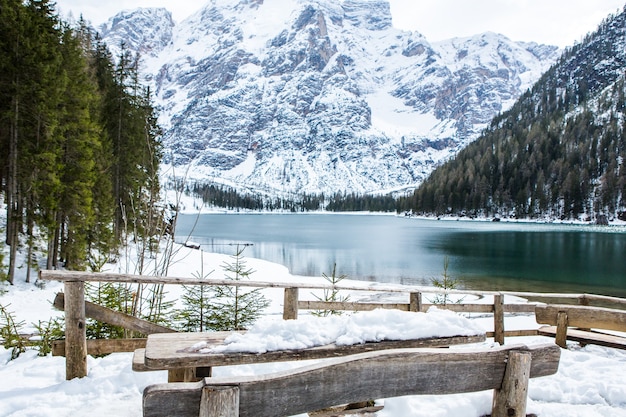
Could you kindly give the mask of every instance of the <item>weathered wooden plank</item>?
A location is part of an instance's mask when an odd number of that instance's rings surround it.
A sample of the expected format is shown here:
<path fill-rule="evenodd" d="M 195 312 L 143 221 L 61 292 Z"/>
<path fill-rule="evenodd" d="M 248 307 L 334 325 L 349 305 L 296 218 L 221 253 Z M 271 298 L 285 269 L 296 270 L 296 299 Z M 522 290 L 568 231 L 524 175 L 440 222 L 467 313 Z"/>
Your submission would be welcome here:
<path fill-rule="evenodd" d="M 176 332 L 175 330 L 132 316 L 86 301 L 85 302 L 85 316 L 103 322 L 118 326 L 147 335 L 157 333 L 167 333 Z M 63 293 L 57 293 L 53 304 L 56 309 L 64 310 L 65 298 Z"/>
<path fill-rule="evenodd" d="M 340 404 L 360 402 L 373 398 L 387 398 L 399 396 L 428 394 L 437 395 L 478 391 L 501 388 L 510 351 L 526 351 L 531 353 L 530 378 L 554 374 L 558 368 L 560 349 L 554 344 L 531 347 L 504 347 L 476 350 L 400 349 L 362 353 L 345 357 L 329 359 L 310 366 L 279 373 L 252 377 L 228 378 L 208 378 L 198 384 L 165 384 L 149 386 L 144 391 L 144 417 L 155 417 L 175 415 L 181 417 L 199 416 L 202 387 L 238 386 L 240 391 L 239 400 L 239 417 L 275 417 L 299 414 Z"/>
<path fill-rule="evenodd" d="M 537 305 L 535 309 L 536 321 L 540 324 L 557 325 L 558 313 L 564 311 L 567 315 L 569 326 L 594 329 L 593 328 L 626 332 L 626 311 L 599 307 L 595 307 L 568 305 Z"/>
<path fill-rule="evenodd" d="M 239 388 L 235 386 L 233 387 L 204 387 L 202 390 L 199 417 L 239 417 Z"/>
<path fill-rule="evenodd" d="M 336 302 L 314 301 L 298 301 L 298 309 L 305 310 L 327 310 L 350 311 L 371 311 L 377 309 L 393 309 L 405 311 L 410 311 L 410 305 L 405 303 L 368 303 L 346 302 Z"/>
<path fill-rule="evenodd" d="M 567 339 L 579 342 L 585 344 L 594 344 L 613 348 L 626 350 L 626 337 L 624 337 L 591 331 L 586 331 L 578 329 L 569 328 L 567 332 Z M 550 337 L 556 337 L 557 331 L 557 326 L 542 326 L 537 330 L 537 334 Z"/>
<path fill-rule="evenodd" d="M 304 300 L 298 302 L 298 308 L 302 310 L 334 310 L 357 311 L 369 311 L 381 308 L 384 309 L 395 309 L 405 311 L 411 311 L 411 304 L 399 303 L 371 303 L 349 302 L 342 302 L 308 301 Z M 419 311 L 425 312 L 431 307 L 435 306 L 440 309 L 444 309 L 456 312 L 473 313 L 494 313 L 494 306 L 491 304 L 475 304 L 457 303 L 443 305 L 441 304 L 422 304 Z M 502 307 L 504 312 L 517 313 L 535 313 L 535 304 L 506 304 Z"/>
<path fill-rule="evenodd" d="M 526 417 L 527 394 L 530 375 L 532 356 L 531 352 L 511 351 L 508 360 L 501 388 L 494 391 L 494 398 L 491 417 Z"/>
<path fill-rule="evenodd" d="M 118 352 L 132 352 L 137 349 L 145 347 L 147 339 L 145 338 L 138 338 L 136 339 L 87 339 L 87 353 L 94 356 L 103 355 Z M 66 348 L 66 340 L 57 340 L 52 343 L 52 356 L 65 356 Z"/>
<path fill-rule="evenodd" d="M 233 280 L 211 278 L 207 279 L 192 277 L 153 276 L 141 275 L 109 273 L 104 272 L 98 273 L 82 271 L 42 270 L 38 272 L 41 280 L 58 281 L 109 282 L 121 283 L 120 282 L 132 283 L 155 284 L 192 285 L 228 285 L 233 286 Z M 321 283 L 311 282 L 309 283 L 298 283 L 297 287 L 303 289 L 334 289 L 344 290 L 404 293 L 413 290 L 422 290 L 422 287 L 413 287 L 400 288 L 396 286 L 374 285 L 358 284 L 350 285 L 346 284 L 332 285 Z M 236 285 L 242 287 L 269 288 L 294 288 L 294 282 L 242 280 L 236 281 Z M 437 292 L 434 288 L 423 287 L 423 289 L 432 292 Z M 484 294 L 484 292 L 463 291 L 463 293 Z"/>
<path fill-rule="evenodd" d="M 533 336 L 537 336 L 538 332 L 537 333 L 537 329 L 524 329 L 522 330 L 506 330 L 504 333 L 505 338 L 508 337 L 512 337 Z M 486 332 L 486 338 L 490 338 L 494 337 L 495 333 L 490 331 L 491 332 Z"/>
<path fill-rule="evenodd" d="M 478 343 L 485 340 L 484 334 L 470 336 L 438 337 L 410 340 L 401 340 L 374 342 L 346 346 L 328 345 L 298 350 L 272 351 L 260 354 L 236 352 L 222 353 L 201 353 L 191 347 L 204 341 L 209 346 L 221 345 L 230 332 L 208 332 L 199 333 L 156 334 L 149 336 L 146 346 L 145 357 L 145 363 L 148 368 L 155 369 L 171 369 L 191 367 L 218 366 L 301 360 L 318 359 L 343 356 L 378 350 L 405 348 L 441 347 L 459 344 Z"/>
<path fill-rule="evenodd" d="M 193 277 L 168 277 L 110 273 L 77 271 L 49 270 L 40 270 L 38 278 L 44 280 L 67 281 L 102 282 L 120 282 L 154 284 L 201 285 L 232 285 L 234 281 L 226 279 L 205 279 Z M 298 283 L 297 287 L 304 289 L 329 289 L 402 293 L 412 292 L 433 293 L 443 292 L 444 291 L 433 287 L 415 286 L 387 286 L 378 284 L 374 285 L 354 285 L 342 284 L 332 285 L 310 282 L 312 283 Z M 504 291 L 500 292 L 490 291 L 455 290 L 445 290 L 450 294 L 495 295 L 500 294 L 531 298 L 559 298 L 575 300 L 583 296 L 596 301 L 626 305 L 626 299 L 615 297 L 587 294 L 540 293 Z M 237 281 L 237 286 L 264 288 L 289 288 L 294 287 L 294 282 Z"/>
<path fill-rule="evenodd" d="M 67 343 L 66 354 L 66 379 L 81 378 L 87 376 L 87 358 L 86 325 L 84 294 L 84 282 L 78 282 L 66 281 L 64 285 L 65 291 L 68 296 L 68 301 L 65 305 L 65 335 Z"/>

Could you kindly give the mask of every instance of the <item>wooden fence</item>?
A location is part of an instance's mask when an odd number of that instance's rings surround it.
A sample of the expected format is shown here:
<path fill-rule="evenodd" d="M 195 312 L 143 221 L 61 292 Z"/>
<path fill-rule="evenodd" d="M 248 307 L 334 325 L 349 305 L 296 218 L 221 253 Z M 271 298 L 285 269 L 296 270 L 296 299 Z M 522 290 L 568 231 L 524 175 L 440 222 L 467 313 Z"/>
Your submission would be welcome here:
<path fill-rule="evenodd" d="M 312 283 L 308 284 L 280 282 L 236 281 L 224 279 L 208 279 L 146 276 L 123 274 L 78 272 L 70 271 L 40 271 L 40 279 L 60 281 L 64 282 L 64 301 L 56 300 L 54 304 L 65 309 L 65 343 L 57 345 L 56 354 L 64 353 L 66 358 L 66 379 L 87 376 L 87 362 L 86 358 L 88 353 L 99 354 L 115 351 L 132 351 L 145 345 L 145 339 L 136 342 L 122 341 L 86 341 L 86 317 L 91 317 L 146 334 L 173 331 L 169 329 L 154 327 L 142 320 L 119 314 L 112 314 L 101 307 L 85 302 L 84 282 L 100 282 L 187 285 L 224 285 L 260 288 L 284 288 L 284 300 L 283 319 L 297 319 L 299 309 L 318 310 L 346 310 L 359 311 L 380 308 L 393 308 L 408 311 L 425 311 L 433 304 L 423 303 L 423 293 L 437 293 L 475 295 L 483 297 L 493 297 L 493 303 L 469 304 L 437 304 L 437 307 L 465 313 L 493 314 L 494 332 L 487 332 L 487 337 L 493 337 L 496 342 L 503 344 L 506 337 L 537 335 L 537 329 L 505 331 L 504 319 L 505 313 L 535 313 L 535 303 L 505 303 L 505 295 L 522 297 L 534 300 L 563 300 L 571 304 L 587 305 L 598 303 L 626 306 L 626 300 L 618 298 L 587 294 L 578 295 L 568 294 L 517 292 L 495 292 L 455 290 L 445 291 L 439 288 L 423 287 L 405 287 L 376 285 L 372 286 L 358 285 L 335 285 Z M 399 293 L 408 295 L 408 303 L 358 303 L 311 301 L 299 300 L 299 292 L 304 289 L 313 290 L 330 290 Z"/>

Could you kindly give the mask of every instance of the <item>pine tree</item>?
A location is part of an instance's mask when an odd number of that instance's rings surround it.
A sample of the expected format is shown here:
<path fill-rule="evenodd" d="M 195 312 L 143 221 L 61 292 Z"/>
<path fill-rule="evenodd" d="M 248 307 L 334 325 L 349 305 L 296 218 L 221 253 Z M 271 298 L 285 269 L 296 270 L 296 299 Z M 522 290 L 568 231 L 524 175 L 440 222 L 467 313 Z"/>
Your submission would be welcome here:
<path fill-rule="evenodd" d="M 175 313 L 175 319 L 182 330 L 189 332 L 202 332 L 211 329 L 211 325 L 214 318 L 212 314 L 212 301 L 216 294 L 209 285 L 202 285 L 183 286 L 183 293 L 180 298 L 184 307 Z M 199 272 L 193 275 L 199 279 L 204 279 L 208 278 L 212 271 L 207 274 L 204 273 L 204 265 L 202 253 L 201 251 L 201 268 Z"/>
<path fill-rule="evenodd" d="M 269 300 L 261 293 L 261 289 L 252 290 L 234 285 L 230 286 L 216 286 L 212 288 L 215 293 L 210 311 L 209 324 L 212 330 L 242 330 L 247 328 L 259 318 L 263 310 L 269 306 Z M 255 272 L 247 267 L 243 255 L 246 246 L 237 245 L 235 253 L 232 257 L 232 261 L 222 265 L 226 278 L 235 282 L 247 279 Z"/>

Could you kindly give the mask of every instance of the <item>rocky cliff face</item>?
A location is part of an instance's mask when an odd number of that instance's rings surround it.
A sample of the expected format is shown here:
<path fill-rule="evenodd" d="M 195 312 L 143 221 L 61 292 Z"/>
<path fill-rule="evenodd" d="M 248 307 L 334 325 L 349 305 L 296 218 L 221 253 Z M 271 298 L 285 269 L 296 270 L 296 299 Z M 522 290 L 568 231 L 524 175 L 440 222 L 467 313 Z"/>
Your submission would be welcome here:
<path fill-rule="evenodd" d="M 191 167 L 189 175 L 200 181 L 220 182 L 248 189 L 276 194 L 287 192 L 374 192 L 412 188 L 421 182 L 439 162 L 446 159 L 473 140 L 494 115 L 509 107 L 558 57 L 557 47 L 513 42 L 500 35 L 490 33 L 430 44 L 421 34 L 393 29 L 389 5 L 386 0 L 212 0 L 192 16 L 175 27 L 167 11 L 147 9 L 116 15 L 102 30 L 109 45 L 119 44 L 119 39 L 128 39 L 127 45 L 143 54 L 145 79 L 153 85 L 165 133 L 167 162 L 179 167 Z"/>

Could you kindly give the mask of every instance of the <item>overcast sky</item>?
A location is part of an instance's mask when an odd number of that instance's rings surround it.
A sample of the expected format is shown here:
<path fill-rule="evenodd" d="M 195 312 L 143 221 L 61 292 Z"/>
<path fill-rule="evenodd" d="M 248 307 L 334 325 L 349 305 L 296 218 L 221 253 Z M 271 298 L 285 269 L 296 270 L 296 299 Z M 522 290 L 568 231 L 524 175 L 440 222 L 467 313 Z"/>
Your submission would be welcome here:
<path fill-rule="evenodd" d="M 564 47 L 569 46 L 582 39 L 584 35 L 596 29 L 599 23 L 610 14 L 622 9 L 626 0 L 389 0 L 394 21 L 394 26 L 406 30 L 415 30 L 423 34 L 430 42 L 454 37 L 471 35 L 489 31 L 500 33 L 516 41 L 532 41 Z M 58 8 L 64 16 L 71 11 L 76 18 L 81 14 L 95 25 L 99 25 L 121 10 L 142 7 L 165 7 L 173 13 L 174 20 L 179 22 L 192 13 L 199 9 L 203 2 L 198 0 L 56 0 Z"/>

